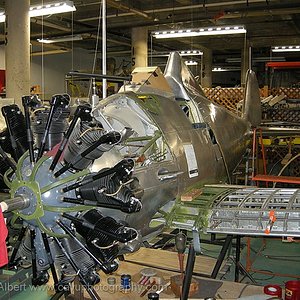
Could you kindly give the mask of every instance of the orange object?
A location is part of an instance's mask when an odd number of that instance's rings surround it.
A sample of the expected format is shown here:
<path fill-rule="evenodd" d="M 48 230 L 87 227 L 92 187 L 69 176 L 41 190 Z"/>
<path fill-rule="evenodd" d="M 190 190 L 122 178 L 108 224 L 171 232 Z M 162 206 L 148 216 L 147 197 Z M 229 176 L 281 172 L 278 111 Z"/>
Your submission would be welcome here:
<path fill-rule="evenodd" d="M 181 278 L 183 282 L 184 274 L 184 253 L 178 253 L 179 266 L 181 274 Z"/>
<path fill-rule="evenodd" d="M 175 275 L 170 278 L 171 284 L 171 289 L 173 293 L 174 293 L 176 297 L 180 297 L 182 290 L 182 286 L 183 284 L 181 279 L 179 275 Z M 196 279 L 192 278 L 192 279 L 189 290 L 188 299 L 189 299 L 194 295 L 196 294 L 199 289 L 199 283 Z"/>
<path fill-rule="evenodd" d="M 300 177 L 284 176 L 265 175 L 257 175 L 253 177 L 254 182 L 255 181 L 259 181 L 274 182 L 289 183 L 296 184 L 300 184 Z"/>
<path fill-rule="evenodd" d="M 202 190 L 200 189 L 194 189 L 192 190 L 187 192 L 181 195 L 181 201 L 191 201 L 197 197 L 202 194 Z"/>
<path fill-rule="evenodd" d="M 276 220 L 275 211 L 271 210 L 273 211 L 270 211 L 269 216 L 269 221 L 267 225 L 267 228 L 265 229 L 265 233 L 268 234 L 270 233 L 273 226 Z"/>

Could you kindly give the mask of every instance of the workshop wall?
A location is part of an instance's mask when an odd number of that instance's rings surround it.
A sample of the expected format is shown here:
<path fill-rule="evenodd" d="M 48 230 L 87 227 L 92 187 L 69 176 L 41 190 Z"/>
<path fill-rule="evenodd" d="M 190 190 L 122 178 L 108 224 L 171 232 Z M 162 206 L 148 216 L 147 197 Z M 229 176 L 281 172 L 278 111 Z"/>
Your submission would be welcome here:
<path fill-rule="evenodd" d="M 65 93 L 65 74 L 72 70 L 72 52 L 65 52 L 67 53 L 49 55 L 39 56 L 32 57 L 31 64 L 31 85 L 40 85 L 42 91 L 44 87 L 44 99 L 49 99 L 54 94 L 61 93 Z M 94 55 L 87 51 L 81 50 L 73 50 L 73 64 L 74 70 L 78 71 L 82 71 L 91 72 L 93 64 L 93 59 Z M 44 79 L 42 78 L 44 73 Z"/>

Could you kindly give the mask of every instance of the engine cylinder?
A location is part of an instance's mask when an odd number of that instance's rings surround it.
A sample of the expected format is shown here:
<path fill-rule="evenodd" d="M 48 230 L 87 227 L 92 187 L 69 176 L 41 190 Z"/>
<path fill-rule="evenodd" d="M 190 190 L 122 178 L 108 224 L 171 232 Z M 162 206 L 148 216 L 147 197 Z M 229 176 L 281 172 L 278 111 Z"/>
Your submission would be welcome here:
<path fill-rule="evenodd" d="M 45 150 L 51 150 L 54 146 L 62 141 L 64 134 L 68 126 L 68 118 L 70 113 L 69 109 L 57 109 L 53 117 L 46 143 Z M 34 116 L 32 120 L 32 125 L 33 131 L 36 141 L 36 145 L 39 146 L 44 133 L 49 112 L 47 108 L 46 110 L 38 110 L 34 112 Z"/>
<path fill-rule="evenodd" d="M 97 125 L 89 122 L 80 122 L 74 129 L 69 141 L 68 147 L 66 149 L 64 155 L 64 160 L 68 163 L 73 161 L 75 157 L 76 157 L 85 150 L 93 144 L 100 139 L 100 138 L 105 132 L 100 124 Z M 105 144 L 99 146 L 73 166 L 77 170 L 82 170 L 87 167 L 96 159 L 102 156 L 103 153 L 111 149 L 112 146 Z"/>

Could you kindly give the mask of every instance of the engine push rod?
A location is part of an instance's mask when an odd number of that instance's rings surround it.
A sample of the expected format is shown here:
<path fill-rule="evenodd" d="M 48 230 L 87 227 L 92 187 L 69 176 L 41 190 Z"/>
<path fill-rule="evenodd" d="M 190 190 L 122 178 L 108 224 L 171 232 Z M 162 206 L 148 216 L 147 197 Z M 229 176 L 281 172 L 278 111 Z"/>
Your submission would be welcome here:
<path fill-rule="evenodd" d="M 85 150 L 77 156 L 77 157 L 73 162 L 65 163 L 67 164 L 55 173 L 54 174 L 55 177 L 58 177 L 65 172 L 71 168 L 79 162 L 85 157 L 99 146 L 102 144 L 115 144 L 119 142 L 121 138 L 121 134 L 119 132 L 113 131 L 112 131 L 100 137 L 99 140 L 95 142 Z"/>
<path fill-rule="evenodd" d="M 54 239 L 58 246 L 69 262 L 72 267 L 75 271 L 79 278 L 81 283 L 91 297 L 92 299 L 101 300 L 101 299 L 92 286 L 89 285 L 87 281 L 86 281 L 82 272 L 73 259 L 66 250 L 62 244 L 62 242 L 56 237 L 54 237 Z"/>
<path fill-rule="evenodd" d="M 59 220 L 56 220 L 57 224 L 76 242 L 93 260 L 97 263 L 102 270 L 103 271 L 107 274 L 114 272 L 117 269 L 115 268 L 111 269 L 111 268 L 102 262 L 90 251 L 87 248 L 76 236 L 69 227 L 67 227 L 64 223 Z"/>
<path fill-rule="evenodd" d="M 65 213 L 63 213 L 63 217 L 68 219 L 75 223 L 79 224 L 94 231 L 104 234 L 114 239 L 123 243 L 129 242 L 128 241 L 128 239 L 123 239 L 121 235 L 116 234 L 106 231 L 108 230 L 103 230 L 88 222 L 77 218 Z"/>
<path fill-rule="evenodd" d="M 69 104 L 70 100 L 70 96 L 66 94 L 62 95 L 54 95 L 51 100 L 50 103 L 50 109 L 47 120 L 44 133 L 42 137 L 41 144 L 40 144 L 38 153 L 36 161 L 38 161 L 42 156 L 44 152 L 46 144 L 47 138 L 49 134 L 50 129 L 54 114 L 57 108 L 61 107 L 62 108 L 66 108 Z"/>
<path fill-rule="evenodd" d="M 54 283 L 55 290 L 58 292 L 58 286 L 59 282 L 57 274 L 55 267 L 53 258 L 51 252 L 48 240 L 46 233 L 43 232 L 41 233 L 43 241 L 47 255 L 51 271 Z"/>
<path fill-rule="evenodd" d="M 8 264 L 8 268 L 10 269 L 14 267 L 16 267 L 16 258 L 19 248 L 21 244 L 21 242 L 24 237 L 27 230 L 27 227 L 25 226 L 23 226 L 20 231 L 16 242 L 14 246 L 13 251 Z"/>
<path fill-rule="evenodd" d="M 10 139 L 11 145 L 13 152 L 13 156 L 16 161 L 20 158 L 22 154 L 22 150 L 26 151 L 22 146 L 20 142 L 18 146 L 14 133 L 13 124 L 12 124 L 14 117 L 13 119 L 14 114 L 19 115 L 20 111 L 19 107 L 16 105 L 13 105 L 9 106 L 3 106 L 1 110 L 4 117 Z M 10 119 L 12 119 L 12 122 L 10 122 Z"/>
<path fill-rule="evenodd" d="M 37 270 L 36 252 L 35 241 L 36 235 L 35 230 L 31 229 L 30 232 L 31 249 L 32 263 L 32 282 L 33 286 L 36 286 L 37 284 L 37 277 L 38 279 Z"/>
<path fill-rule="evenodd" d="M 137 203 L 133 202 L 132 202 L 128 204 L 127 202 L 123 202 L 114 198 L 111 198 L 114 200 L 119 203 L 103 203 L 96 201 L 94 201 L 83 199 L 64 197 L 63 200 L 65 202 L 83 205 L 91 206 L 96 207 L 94 206 L 105 208 L 116 209 L 126 213 L 130 213 L 138 211 L 135 204 Z"/>
<path fill-rule="evenodd" d="M 96 174 L 88 178 L 81 181 L 65 187 L 63 188 L 63 192 L 67 192 L 83 186 L 88 184 L 94 182 L 94 181 L 121 171 L 126 168 L 128 174 L 132 170 L 133 166 L 128 163 L 128 160 L 123 160 L 121 161 L 111 168 L 107 170 L 103 171 L 102 170 L 100 171 Z"/>
<path fill-rule="evenodd" d="M 74 198 L 64 197 L 63 200 L 65 202 L 77 204 L 91 206 L 95 206 L 105 208 L 116 209 L 120 210 L 124 212 L 127 212 L 128 209 L 123 205 L 121 204 L 123 203 L 117 204 L 104 203 L 100 203 L 97 201 L 93 201 L 84 199 L 80 199 Z"/>
<path fill-rule="evenodd" d="M 52 172 L 55 168 L 64 150 L 76 124 L 79 118 L 83 121 L 88 121 L 92 119 L 91 114 L 91 110 L 92 108 L 88 105 L 79 105 L 76 109 L 74 116 L 67 131 L 64 136 L 64 137 L 56 154 L 49 168 Z"/>
<path fill-rule="evenodd" d="M 34 155 L 34 141 L 32 132 L 31 128 L 31 124 L 30 117 L 29 107 L 33 108 L 38 106 L 39 102 L 36 96 L 23 96 L 22 99 L 22 104 L 24 108 L 25 120 L 26 132 L 27 136 L 27 140 L 29 148 L 29 155 L 31 164 L 34 164 L 35 160 Z"/>

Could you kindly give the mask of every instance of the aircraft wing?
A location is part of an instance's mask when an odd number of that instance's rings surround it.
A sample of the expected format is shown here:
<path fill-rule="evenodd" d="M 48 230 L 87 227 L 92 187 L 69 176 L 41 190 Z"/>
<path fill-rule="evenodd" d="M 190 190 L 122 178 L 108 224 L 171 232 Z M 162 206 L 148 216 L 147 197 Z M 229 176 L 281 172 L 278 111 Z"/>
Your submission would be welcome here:
<path fill-rule="evenodd" d="M 209 233 L 222 233 L 238 235 L 273 236 L 289 236 L 300 237 L 300 189 L 290 188 L 262 188 L 243 186 L 210 185 L 201 188 L 201 194 L 190 201 L 184 201 L 177 199 L 172 209 L 166 214 L 164 218 L 166 226 L 183 229 L 203 231 Z"/>

